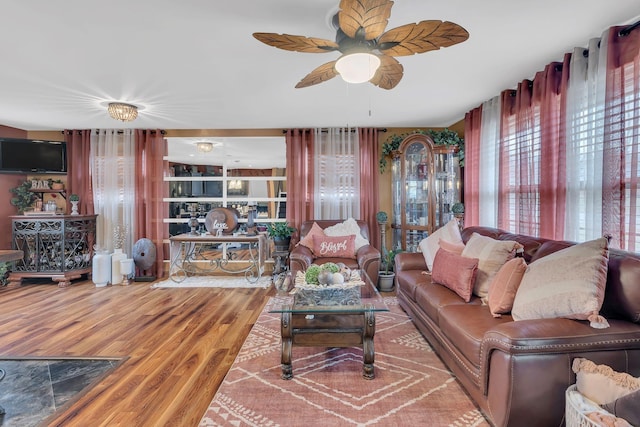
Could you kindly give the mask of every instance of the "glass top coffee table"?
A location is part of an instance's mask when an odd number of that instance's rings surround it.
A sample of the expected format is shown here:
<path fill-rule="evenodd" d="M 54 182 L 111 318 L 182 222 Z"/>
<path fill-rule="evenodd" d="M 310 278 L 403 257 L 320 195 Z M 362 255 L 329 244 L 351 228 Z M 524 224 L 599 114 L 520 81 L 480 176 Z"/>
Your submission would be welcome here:
<path fill-rule="evenodd" d="M 270 310 L 271 313 L 281 313 L 281 327 L 282 349 L 281 353 L 282 379 L 293 379 L 292 360 L 292 346 L 323 347 L 361 347 L 363 351 L 363 378 L 374 379 L 374 350 L 375 316 L 376 312 L 389 311 L 383 299 L 364 271 L 360 270 L 353 275 L 351 281 L 344 285 L 334 285 L 325 287 L 306 285 L 299 285 L 293 288 L 286 302 Z"/>

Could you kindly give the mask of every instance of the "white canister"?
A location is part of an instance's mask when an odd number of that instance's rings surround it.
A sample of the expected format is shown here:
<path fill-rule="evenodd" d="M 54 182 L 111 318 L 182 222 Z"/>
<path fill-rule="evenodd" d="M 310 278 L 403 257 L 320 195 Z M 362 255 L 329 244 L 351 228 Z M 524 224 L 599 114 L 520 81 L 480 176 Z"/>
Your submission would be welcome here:
<path fill-rule="evenodd" d="M 114 253 L 111 256 L 111 285 L 121 284 L 124 278 L 121 269 L 121 265 L 120 261 L 126 259 L 127 259 L 127 254 L 123 253 L 122 249 L 114 249 Z"/>
<path fill-rule="evenodd" d="M 92 280 L 96 287 L 102 287 L 106 286 L 111 278 L 111 255 L 105 250 L 99 250 L 95 249 L 92 261 Z"/>

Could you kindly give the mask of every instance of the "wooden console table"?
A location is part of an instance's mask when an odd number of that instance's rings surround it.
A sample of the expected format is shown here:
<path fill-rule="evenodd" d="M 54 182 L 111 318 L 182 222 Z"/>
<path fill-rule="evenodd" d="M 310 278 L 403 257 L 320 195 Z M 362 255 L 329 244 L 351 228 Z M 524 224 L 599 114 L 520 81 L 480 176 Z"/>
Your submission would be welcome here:
<path fill-rule="evenodd" d="M 194 235 L 186 233 L 170 237 L 170 261 L 169 278 L 175 282 L 182 282 L 189 275 L 200 274 L 204 275 L 220 271 L 225 273 L 236 274 L 244 273 L 246 280 L 252 283 L 256 282 L 264 271 L 265 261 L 268 256 L 268 242 L 265 234 L 252 235 L 228 235 L 216 236 L 208 233 Z M 229 263 L 233 258 L 232 251 L 227 247 L 231 244 L 237 244 L 246 245 L 249 256 L 248 267 L 237 269 L 229 269 Z M 213 245 L 220 245 L 221 256 L 217 258 L 211 258 L 207 256 Z"/>

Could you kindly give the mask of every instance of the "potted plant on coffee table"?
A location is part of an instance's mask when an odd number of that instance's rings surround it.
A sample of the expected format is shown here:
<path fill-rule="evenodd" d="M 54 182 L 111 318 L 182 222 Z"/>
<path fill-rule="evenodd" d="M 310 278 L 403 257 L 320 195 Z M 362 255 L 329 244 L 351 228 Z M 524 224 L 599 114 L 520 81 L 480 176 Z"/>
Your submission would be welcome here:
<path fill-rule="evenodd" d="M 289 226 L 287 222 L 278 222 L 276 223 L 271 223 L 267 225 L 267 235 L 273 239 L 276 251 L 288 251 L 290 243 L 291 237 L 296 230 L 294 227 Z"/>

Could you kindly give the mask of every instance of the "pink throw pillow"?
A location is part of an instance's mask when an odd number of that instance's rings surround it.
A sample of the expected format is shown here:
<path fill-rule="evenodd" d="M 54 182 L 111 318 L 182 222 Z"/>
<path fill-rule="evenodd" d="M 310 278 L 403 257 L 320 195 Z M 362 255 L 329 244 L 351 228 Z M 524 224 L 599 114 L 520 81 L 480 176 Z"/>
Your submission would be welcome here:
<path fill-rule="evenodd" d="M 465 302 L 469 302 L 471 298 L 479 262 L 478 258 L 467 258 L 445 250 L 441 249 L 436 252 L 433 264 L 433 269 L 431 274 L 432 282 L 440 284 L 450 289 L 460 296 Z"/>
<path fill-rule="evenodd" d="M 507 314 L 511 312 L 516 294 L 526 270 L 527 265 L 523 258 L 518 257 L 507 261 L 500 269 L 494 277 L 489 287 L 488 294 L 488 304 L 491 312 L 494 317 L 501 317 L 501 314 Z"/>
<path fill-rule="evenodd" d="M 446 240 L 441 239 L 440 238 L 438 242 L 440 248 L 456 254 L 461 255 L 465 247 L 464 243 L 462 242 L 450 242 Z"/>
<path fill-rule="evenodd" d="M 356 258 L 355 243 L 356 235 L 340 236 L 321 236 L 313 235 L 313 252 L 318 257 L 347 258 Z"/>
<path fill-rule="evenodd" d="M 306 247 L 313 251 L 314 242 L 313 240 L 313 236 L 326 236 L 323 230 L 315 221 L 311 228 L 304 238 L 300 240 L 298 244 Z"/>

